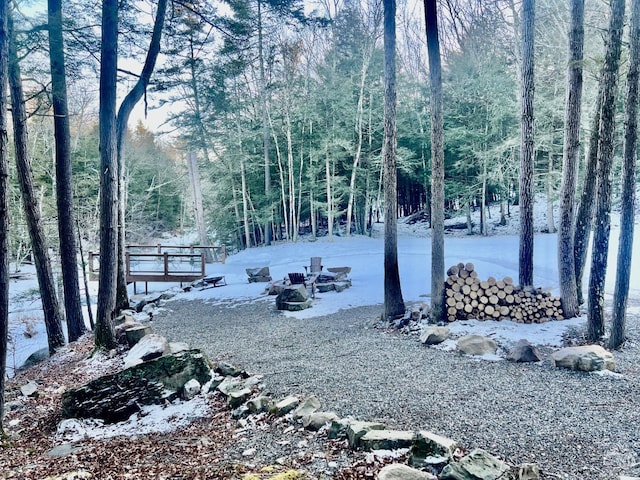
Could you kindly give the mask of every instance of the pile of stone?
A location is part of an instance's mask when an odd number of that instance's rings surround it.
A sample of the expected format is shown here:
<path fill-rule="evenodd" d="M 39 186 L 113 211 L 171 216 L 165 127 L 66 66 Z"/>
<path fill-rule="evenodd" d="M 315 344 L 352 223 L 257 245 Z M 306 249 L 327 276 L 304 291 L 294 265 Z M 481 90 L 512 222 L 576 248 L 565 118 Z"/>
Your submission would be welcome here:
<path fill-rule="evenodd" d="M 329 267 L 326 272 L 320 272 L 315 279 L 315 289 L 321 293 L 331 291 L 341 292 L 352 285 L 351 280 L 348 276 L 351 270 L 351 267 Z"/>
<path fill-rule="evenodd" d="M 312 300 L 309 295 L 307 288 L 304 284 L 294 284 L 292 285 L 286 285 L 282 287 L 276 297 L 276 306 L 277 310 L 295 311 L 303 310 L 311 307 Z"/>
<path fill-rule="evenodd" d="M 445 282 L 445 293 L 446 317 L 449 322 L 468 319 L 503 319 L 512 320 L 519 323 L 542 323 L 548 320 L 563 320 L 563 314 L 560 298 L 540 289 L 525 289 L 519 286 L 514 286 L 512 277 L 504 277 L 502 281 L 490 276 L 486 281 L 480 280 L 472 262 L 451 266 L 447 271 L 447 278 Z"/>

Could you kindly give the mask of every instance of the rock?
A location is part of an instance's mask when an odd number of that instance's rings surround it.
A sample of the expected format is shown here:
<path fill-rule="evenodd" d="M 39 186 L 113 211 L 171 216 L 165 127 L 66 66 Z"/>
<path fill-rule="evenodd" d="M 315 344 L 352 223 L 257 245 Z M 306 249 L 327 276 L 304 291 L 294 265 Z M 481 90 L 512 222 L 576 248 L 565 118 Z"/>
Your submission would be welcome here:
<path fill-rule="evenodd" d="M 245 457 L 253 457 L 257 453 L 257 449 L 255 448 L 250 448 L 242 452 L 242 456 Z"/>
<path fill-rule="evenodd" d="M 358 443 L 358 448 L 365 451 L 380 450 L 394 450 L 402 448 L 407 448 L 411 447 L 415 438 L 415 433 L 411 431 L 387 430 L 370 430 L 361 437 Z"/>
<path fill-rule="evenodd" d="M 124 364 L 125 368 L 159 357 L 169 352 L 169 344 L 166 338 L 157 334 L 151 334 L 143 337 L 127 354 L 124 359 Z"/>
<path fill-rule="evenodd" d="M 270 412 L 277 416 L 283 416 L 295 409 L 300 402 L 298 398 L 294 396 L 288 396 L 273 405 Z"/>
<path fill-rule="evenodd" d="M 542 355 L 536 346 L 532 345 L 527 339 L 521 339 L 516 344 L 508 353 L 506 357 L 507 360 L 515 362 L 538 362 L 543 360 Z"/>
<path fill-rule="evenodd" d="M 252 399 L 248 400 L 247 406 L 251 413 L 257 413 L 264 412 L 268 411 L 272 403 L 272 399 L 265 395 L 260 395 Z"/>
<path fill-rule="evenodd" d="M 459 352 L 469 355 L 476 355 L 495 354 L 497 347 L 496 342 L 492 339 L 479 335 L 466 335 L 458 340 L 457 344 Z"/>
<path fill-rule="evenodd" d="M 184 384 L 183 391 L 183 397 L 188 400 L 193 398 L 200 392 L 202 387 L 200 383 L 196 379 L 192 379 Z"/>
<path fill-rule="evenodd" d="M 49 358 L 49 352 L 48 348 L 42 348 L 31 354 L 20 367 L 20 371 L 28 368 L 41 362 Z"/>
<path fill-rule="evenodd" d="M 64 457 L 72 454 L 82 450 L 82 447 L 77 446 L 71 443 L 66 443 L 55 447 L 48 451 L 45 455 L 52 457 Z"/>
<path fill-rule="evenodd" d="M 38 385 L 35 381 L 30 381 L 20 387 L 21 394 L 26 397 L 32 397 L 36 398 L 39 396 L 38 389 Z"/>
<path fill-rule="evenodd" d="M 259 282 L 270 282 L 272 279 L 270 275 L 269 267 L 260 267 L 258 268 L 247 268 L 246 272 L 248 276 L 248 280 L 250 283 Z"/>
<path fill-rule="evenodd" d="M 132 310 L 123 310 L 114 320 L 114 325 L 118 326 L 119 325 L 125 323 L 133 323 L 134 321 L 134 316 L 135 312 Z"/>
<path fill-rule="evenodd" d="M 450 332 L 450 328 L 446 327 L 436 326 L 430 326 L 425 329 L 420 337 L 421 343 L 428 345 L 432 345 L 441 343 L 445 341 L 449 336 Z"/>
<path fill-rule="evenodd" d="M 354 449 L 358 449 L 360 440 L 366 433 L 372 430 L 382 430 L 386 429 L 386 425 L 376 422 L 352 421 L 348 423 L 346 430 L 346 435 L 348 439 L 350 447 Z"/>
<path fill-rule="evenodd" d="M 338 416 L 333 412 L 315 412 L 303 417 L 302 418 L 303 427 L 308 430 L 315 431 L 319 430 L 326 425 L 331 423 L 336 420 L 338 420 Z"/>
<path fill-rule="evenodd" d="M 315 395 L 313 395 L 303 400 L 297 408 L 293 411 L 293 415 L 294 419 L 300 419 L 313 413 L 321 407 L 321 403 Z"/>
<path fill-rule="evenodd" d="M 339 293 L 345 290 L 351 286 L 351 280 L 347 280 L 345 281 L 338 281 L 334 282 L 334 287 L 335 291 Z"/>
<path fill-rule="evenodd" d="M 496 480 L 501 479 L 503 474 L 509 470 L 509 467 L 503 462 L 492 456 L 482 449 L 475 449 L 458 462 L 449 463 L 442 471 L 440 478 L 442 480 Z"/>
<path fill-rule="evenodd" d="M 227 376 L 216 388 L 227 397 L 233 390 L 241 390 L 246 388 L 250 388 L 260 383 L 260 379 L 256 376 L 252 376 L 245 379 L 239 377 L 235 377 Z"/>
<path fill-rule="evenodd" d="M 428 473 L 418 470 L 405 465 L 397 463 L 388 465 L 381 469 L 377 476 L 378 480 L 435 480 L 438 478 Z"/>
<path fill-rule="evenodd" d="M 225 362 L 219 362 L 215 370 L 218 374 L 219 373 L 224 376 L 228 376 L 235 377 L 240 376 L 244 371 L 235 366 L 229 363 Z"/>
<path fill-rule="evenodd" d="M 248 416 L 251 413 L 248 407 L 244 404 L 233 410 L 231 413 L 232 418 L 237 419 L 241 419 Z"/>
<path fill-rule="evenodd" d="M 523 463 L 525 464 L 520 465 L 518 473 L 518 480 L 540 480 L 540 471 L 539 467 L 535 464 L 527 463 Z"/>
<path fill-rule="evenodd" d="M 615 370 L 615 361 L 613 355 L 602 347 L 598 345 L 584 345 L 586 346 L 568 347 L 552 353 L 551 357 L 555 366 L 574 370 L 585 371 L 598 371 L 606 369 L 613 371 Z"/>
<path fill-rule="evenodd" d="M 335 291 L 335 283 L 331 282 L 333 283 L 316 283 L 315 286 L 317 292 L 320 293 L 325 293 L 331 291 Z"/>
<path fill-rule="evenodd" d="M 280 293 L 276 296 L 276 306 L 278 310 L 287 310 L 287 303 L 306 303 L 309 299 L 309 295 L 306 288 L 303 284 L 297 284 L 288 286 Z"/>
<path fill-rule="evenodd" d="M 164 356 L 131 367 L 119 372 L 98 378 L 80 387 L 67 390 L 62 396 L 62 413 L 65 418 L 97 418 L 109 423 L 125 420 L 140 410 L 142 405 L 159 404 L 185 394 L 184 387 L 190 380 L 195 379 L 202 385 L 206 384 L 212 377 L 211 365 L 206 357 L 196 349 Z"/>
<path fill-rule="evenodd" d="M 328 438 L 331 439 L 346 438 L 347 434 L 347 430 L 350 424 L 353 420 L 349 418 L 335 419 L 331 424 L 328 433 Z"/>
<path fill-rule="evenodd" d="M 278 295 L 284 291 L 287 287 L 283 281 L 278 281 L 270 284 L 267 288 L 267 294 L 270 295 Z"/>
<path fill-rule="evenodd" d="M 151 327 L 147 325 L 139 325 L 131 328 L 125 329 L 125 334 L 127 343 L 131 348 L 138 343 L 143 337 L 152 333 Z"/>
<path fill-rule="evenodd" d="M 428 431 L 419 431 L 416 436 L 413 446 L 411 448 L 411 454 L 409 460 L 409 464 L 415 467 L 421 468 L 427 466 L 444 466 L 452 459 L 453 454 L 457 447 L 457 443 L 453 440 L 433 433 Z"/>
<path fill-rule="evenodd" d="M 244 388 L 240 390 L 235 390 L 231 391 L 227 397 L 227 403 L 231 409 L 235 409 L 241 405 L 251 396 L 252 392 L 250 388 Z"/>

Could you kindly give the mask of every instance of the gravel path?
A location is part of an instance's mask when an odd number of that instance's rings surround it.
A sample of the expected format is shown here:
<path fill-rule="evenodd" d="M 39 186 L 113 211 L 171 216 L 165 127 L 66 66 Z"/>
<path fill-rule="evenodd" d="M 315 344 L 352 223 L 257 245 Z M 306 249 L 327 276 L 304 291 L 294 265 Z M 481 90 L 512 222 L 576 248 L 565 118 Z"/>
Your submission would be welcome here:
<path fill-rule="evenodd" d="M 382 421 L 391 427 L 405 429 L 426 429 L 453 439 L 468 449 L 481 447 L 514 464 L 533 461 L 543 468 L 545 478 L 613 480 L 622 473 L 637 474 L 640 460 L 640 323 L 636 316 L 629 319 L 630 340 L 622 351 L 615 354 L 621 376 L 588 374 L 555 369 L 547 362 L 537 365 L 481 361 L 423 346 L 416 338 L 382 331 L 373 327 L 382 310 L 380 306 L 355 308 L 324 317 L 300 320 L 287 317 L 274 309 L 273 299 L 253 303 L 221 302 L 214 304 L 199 302 L 171 301 L 154 318 L 153 329 L 173 341 L 185 341 L 206 351 L 212 359 L 229 361 L 264 377 L 265 386 L 275 396 L 316 394 L 324 409 L 366 420 Z"/>

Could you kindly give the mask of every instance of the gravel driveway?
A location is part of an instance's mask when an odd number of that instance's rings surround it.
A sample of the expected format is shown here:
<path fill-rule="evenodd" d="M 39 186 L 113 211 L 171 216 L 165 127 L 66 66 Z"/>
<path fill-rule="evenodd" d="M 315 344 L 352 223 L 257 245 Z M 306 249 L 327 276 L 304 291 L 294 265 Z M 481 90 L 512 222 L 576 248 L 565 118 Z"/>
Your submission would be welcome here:
<path fill-rule="evenodd" d="M 387 332 L 373 328 L 382 310 L 381 306 L 361 307 L 318 318 L 300 320 L 287 317 L 274 309 L 271 299 L 252 303 L 220 302 L 213 304 L 196 301 L 171 301 L 154 317 L 153 330 L 173 341 L 184 341 L 205 351 L 213 359 L 230 361 L 253 373 L 264 375 L 264 383 L 273 396 L 316 394 L 326 410 L 332 410 L 342 416 L 351 415 L 359 419 L 382 421 L 391 427 L 403 429 L 425 429 L 452 438 L 468 449 L 480 447 L 514 464 L 533 461 L 542 467 L 545 478 L 613 480 L 622 473 L 637 474 L 640 460 L 640 358 L 638 317 L 629 318 L 630 339 L 622 352 L 615 353 L 620 376 L 579 373 L 552 368 L 547 360 L 541 364 L 521 364 L 481 361 L 421 345 L 416 337 Z"/>

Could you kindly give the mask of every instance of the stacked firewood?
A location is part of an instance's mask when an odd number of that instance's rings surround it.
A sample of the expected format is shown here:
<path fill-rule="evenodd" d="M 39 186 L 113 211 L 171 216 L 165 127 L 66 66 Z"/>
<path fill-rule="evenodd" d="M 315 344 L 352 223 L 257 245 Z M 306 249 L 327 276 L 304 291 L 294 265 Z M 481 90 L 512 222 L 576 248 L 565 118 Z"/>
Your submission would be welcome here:
<path fill-rule="evenodd" d="M 501 281 L 491 276 L 485 281 L 479 279 L 473 263 L 460 263 L 451 267 L 447 271 L 447 278 L 445 282 L 445 299 L 447 320 L 451 322 L 457 319 L 506 319 L 521 323 L 542 323 L 548 320 L 563 319 L 563 314 L 560 299 L 540 289 L 524 289 L 514 285 L 512 277 L 504 277 Z"/>

